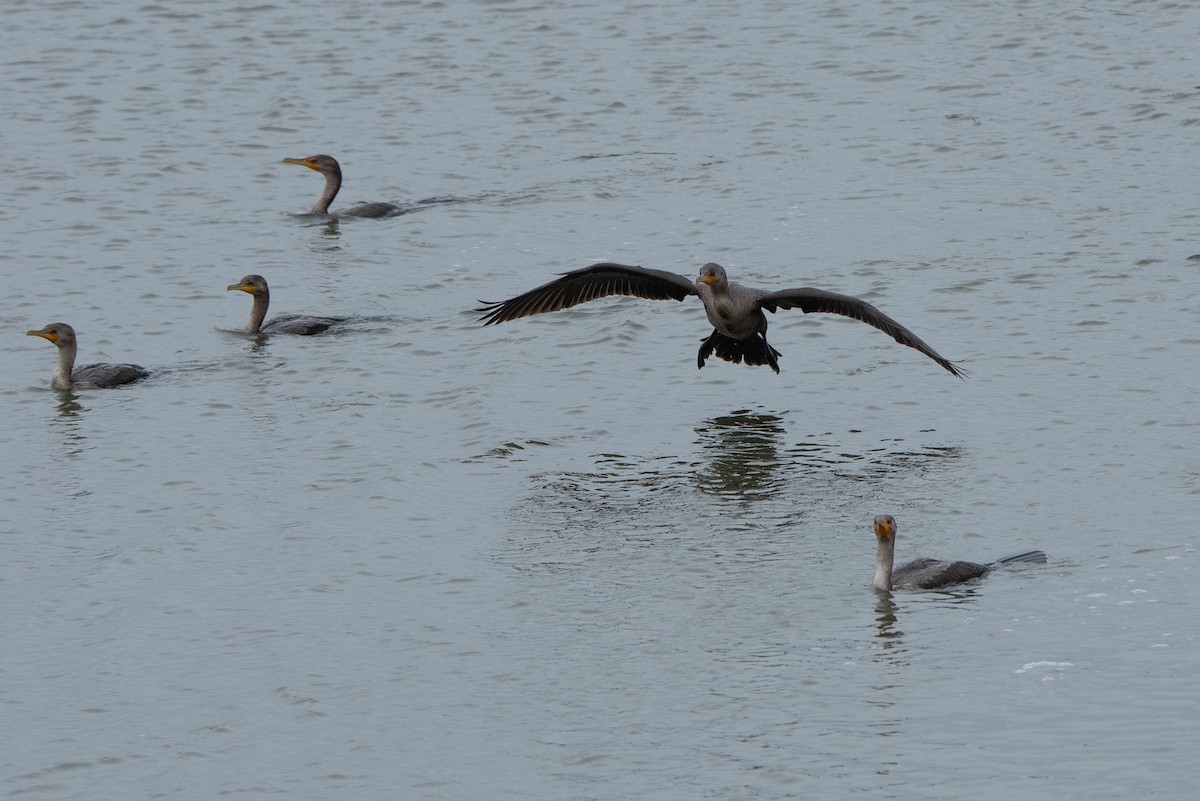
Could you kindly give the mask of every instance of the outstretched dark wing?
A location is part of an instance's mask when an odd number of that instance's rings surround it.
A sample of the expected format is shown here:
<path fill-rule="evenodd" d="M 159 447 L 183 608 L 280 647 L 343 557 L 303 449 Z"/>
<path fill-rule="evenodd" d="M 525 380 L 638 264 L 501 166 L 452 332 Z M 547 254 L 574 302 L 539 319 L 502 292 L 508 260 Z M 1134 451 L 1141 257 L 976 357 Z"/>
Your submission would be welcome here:
<path fill-rule="evenodd" d="M 775 313 L 777 308 L 787 309 L 798 308 L 807 313 L 831 313 L 851 317 L 866 323 L 884 332 L 901 344 L 914 348 L 932 359 L 958 378 L 965 378 L 963 370 L 943 357 L 908 329 L 866 301 L 847 295 L 811 288 L 798 288 L 765 293 L 759 300 L 760 307 Z"/>
<path fill-rule="evenodd" d="M 474 311 L 485 314 L 481 319 L 487 326 L 527 316 L 560 310 L 604 296 L 621 295 L 660 300 L 671 299 L 682 301 L 688 296 L 698 294 L 693 282 L 684 276 L 664 271 L 613 263 L 601 263 L 567 273 L 541 286 L 505 301 L 485 303 Z"/>

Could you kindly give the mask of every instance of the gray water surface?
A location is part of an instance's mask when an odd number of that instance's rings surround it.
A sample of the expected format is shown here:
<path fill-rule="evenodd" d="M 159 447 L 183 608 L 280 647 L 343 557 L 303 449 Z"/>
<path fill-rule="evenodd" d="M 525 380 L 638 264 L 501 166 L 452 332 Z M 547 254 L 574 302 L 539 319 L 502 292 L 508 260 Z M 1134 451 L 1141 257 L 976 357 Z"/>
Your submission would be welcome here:
<path fill-rule="evenodd" d="M 1195 41 L 1200 9 L 1187 2 L 893 2 L 425 3 L 151 4 L 10 2 L 2 34 L 6 205 L 0 211 L 0 332 L 4 647 L 0 667 L 0 794 L 28 799 L 265 798 L 329 799 L 1192 798 L 1196 724 L 1195 523 L 1200 504 L 1195 144 L 1200 117 Z M 971 372 L 965 383 L 857 321 L 782 311 L 770 321 L 783 372 L 694 359 L 708 328 L 700 304 L 614 299 L 484 329 L 471 309 L 601 259 L 693 274 L 713 260 L 750 285 L 818 287 L 865 297 Z M 949 593 L 874 593 L 872 516 L 897 516 L 900 554 L 983 560 L 1038 546 L 1048 565 L 1001 571 Z M 52 392 L 53 347 L 23 332 L 61 319 L 79 330 L 81 361 L 134 361 L 155 369 L 149 381 L 113 391 Z M 329 336 L 256 339 L 239 332 L 250 298 L 223 288 L 249 272 L 269 278 L 274 312 L 348 316 Z M 325 152 L 340 158 L 347 180 L 334 209 L 369 200 L 411 204 L 412 213 L 380 221 L 309 216 L 321 178 L 279 160 Z"/>

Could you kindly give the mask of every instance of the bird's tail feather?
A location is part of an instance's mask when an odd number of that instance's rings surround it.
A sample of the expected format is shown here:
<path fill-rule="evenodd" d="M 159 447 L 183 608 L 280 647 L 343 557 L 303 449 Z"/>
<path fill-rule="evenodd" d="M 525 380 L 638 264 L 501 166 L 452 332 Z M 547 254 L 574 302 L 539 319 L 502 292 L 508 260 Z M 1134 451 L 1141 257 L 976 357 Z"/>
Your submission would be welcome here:
<path fill-rule="evenodd" d="M 1006 564 L 1031 563 L 1042 564 L 1046 563 L 1047 559 L 1046 554 L 1040 550 L 1032 550 L 1004 556 L 998 559 L 993 563 L 997 565 Z"/>
<path fill-rule="evenodd" d="M 779 370 L 777 359 L 782 354 L 770 345 L 759 333 L 749 338 L 740 340 L 734 339 L 715 331 L 703 342 L 698 355 L 698 367 L 703 367 L 708 356 L 715 353 L 718 358 L 734 363 L 744 363 L 750 366 L 769 365 L 777 374 Z"/>

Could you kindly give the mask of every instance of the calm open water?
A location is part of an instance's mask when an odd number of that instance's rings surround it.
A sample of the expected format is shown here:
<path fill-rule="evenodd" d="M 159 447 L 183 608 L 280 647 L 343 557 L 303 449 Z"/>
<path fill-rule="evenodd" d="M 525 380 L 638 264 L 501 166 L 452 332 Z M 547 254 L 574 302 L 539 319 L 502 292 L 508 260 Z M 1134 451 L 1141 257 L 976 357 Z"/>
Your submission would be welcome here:
<path fill-rule="evenodd" d="M 1200 510 L 1200 271 L 1195 166 L 1200 122 L 1199 7 L 1189 2 L 784 2 L 292 2 L 278 5 L 11 1 L 0 36 L 6 204 L 0 212 L 0 411 L 3 649 L 0 658 L 0 794 L 20 799 L 255 798 L 333 799 L 1192 798 L 1195 790 L 1197 514 Z M 693 359 L 707 327 L 700 305 L 616 299 L 486 329 L 469 310 L 600 259 L 694 273 L 712 259 L 749 284 L 822 287 L 867 297 L 972 373 L 965 383 L 858 322 L 782 311 L 771 322 L 784 373 Z M 1049 565 L 1001 572 L 949 594 L 872 592 L 873 515 L 898 517 L 901 554 L 984 560 L 1027 547 L 1047 550 Z M 23 332 L 61 319 L 80 330 L 81 361 L 134 361 L 156 368 L 151 380 L 117 391 L 52 392 L 53 347 Z M 255 340 L 239 332 L 250 298 L 223 288 L 252 271 L 268 276 L 275 311 L 348 315 L 350 324 L 328 337 Z M 414 205 L 395 219 L 330 221 L 306 215 L 322 180 L 279 159 L 324 152 L 340 158 L 347 180 L 335 208 L 378 199 Z"/>

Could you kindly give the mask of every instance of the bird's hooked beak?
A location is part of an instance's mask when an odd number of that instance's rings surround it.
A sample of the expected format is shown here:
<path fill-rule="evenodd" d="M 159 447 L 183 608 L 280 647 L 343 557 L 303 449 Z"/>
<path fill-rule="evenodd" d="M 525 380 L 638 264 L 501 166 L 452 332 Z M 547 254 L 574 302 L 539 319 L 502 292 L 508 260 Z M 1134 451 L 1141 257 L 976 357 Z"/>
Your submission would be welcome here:
<path fill-rule="evenodd" d="M 57 343 L 60 337 L 58 333 L 45 329 L 40 330 L 30 330 L 26 332 L 26 336 L 35 336 L 43 338 L 53 343 Z"/>
<path fill-rule="evenodd" d="M 315 171 L 319 171 L 319 167 L 316 165 L 314 160 L 310 158 L 293 158 L 287 157 L 282 159 L 282 163 L 297 165 L 306 167 Z"/>
<path fill-rule="evenodd" d="M 874 523 L 874 529 L 878 538 L 883 539 L 891 537 L 896 532 L 896 524 L 893 518 L 889 515 L 876 516 Z"/>
<path fill-rule="evenodd" d="M 251 294 L 254 294 L 255 290 L 254 286 L 247 283 L 240 283 L 227 286 L 227 291 L 238 290 Z"/>
<path fill-rule="evenodd" d="M 700 273 L 702 274 L 697 278 L 697 283 L 703 283 L 710 286 L 718 281 L 717 277 L 713 272 Z"/>

